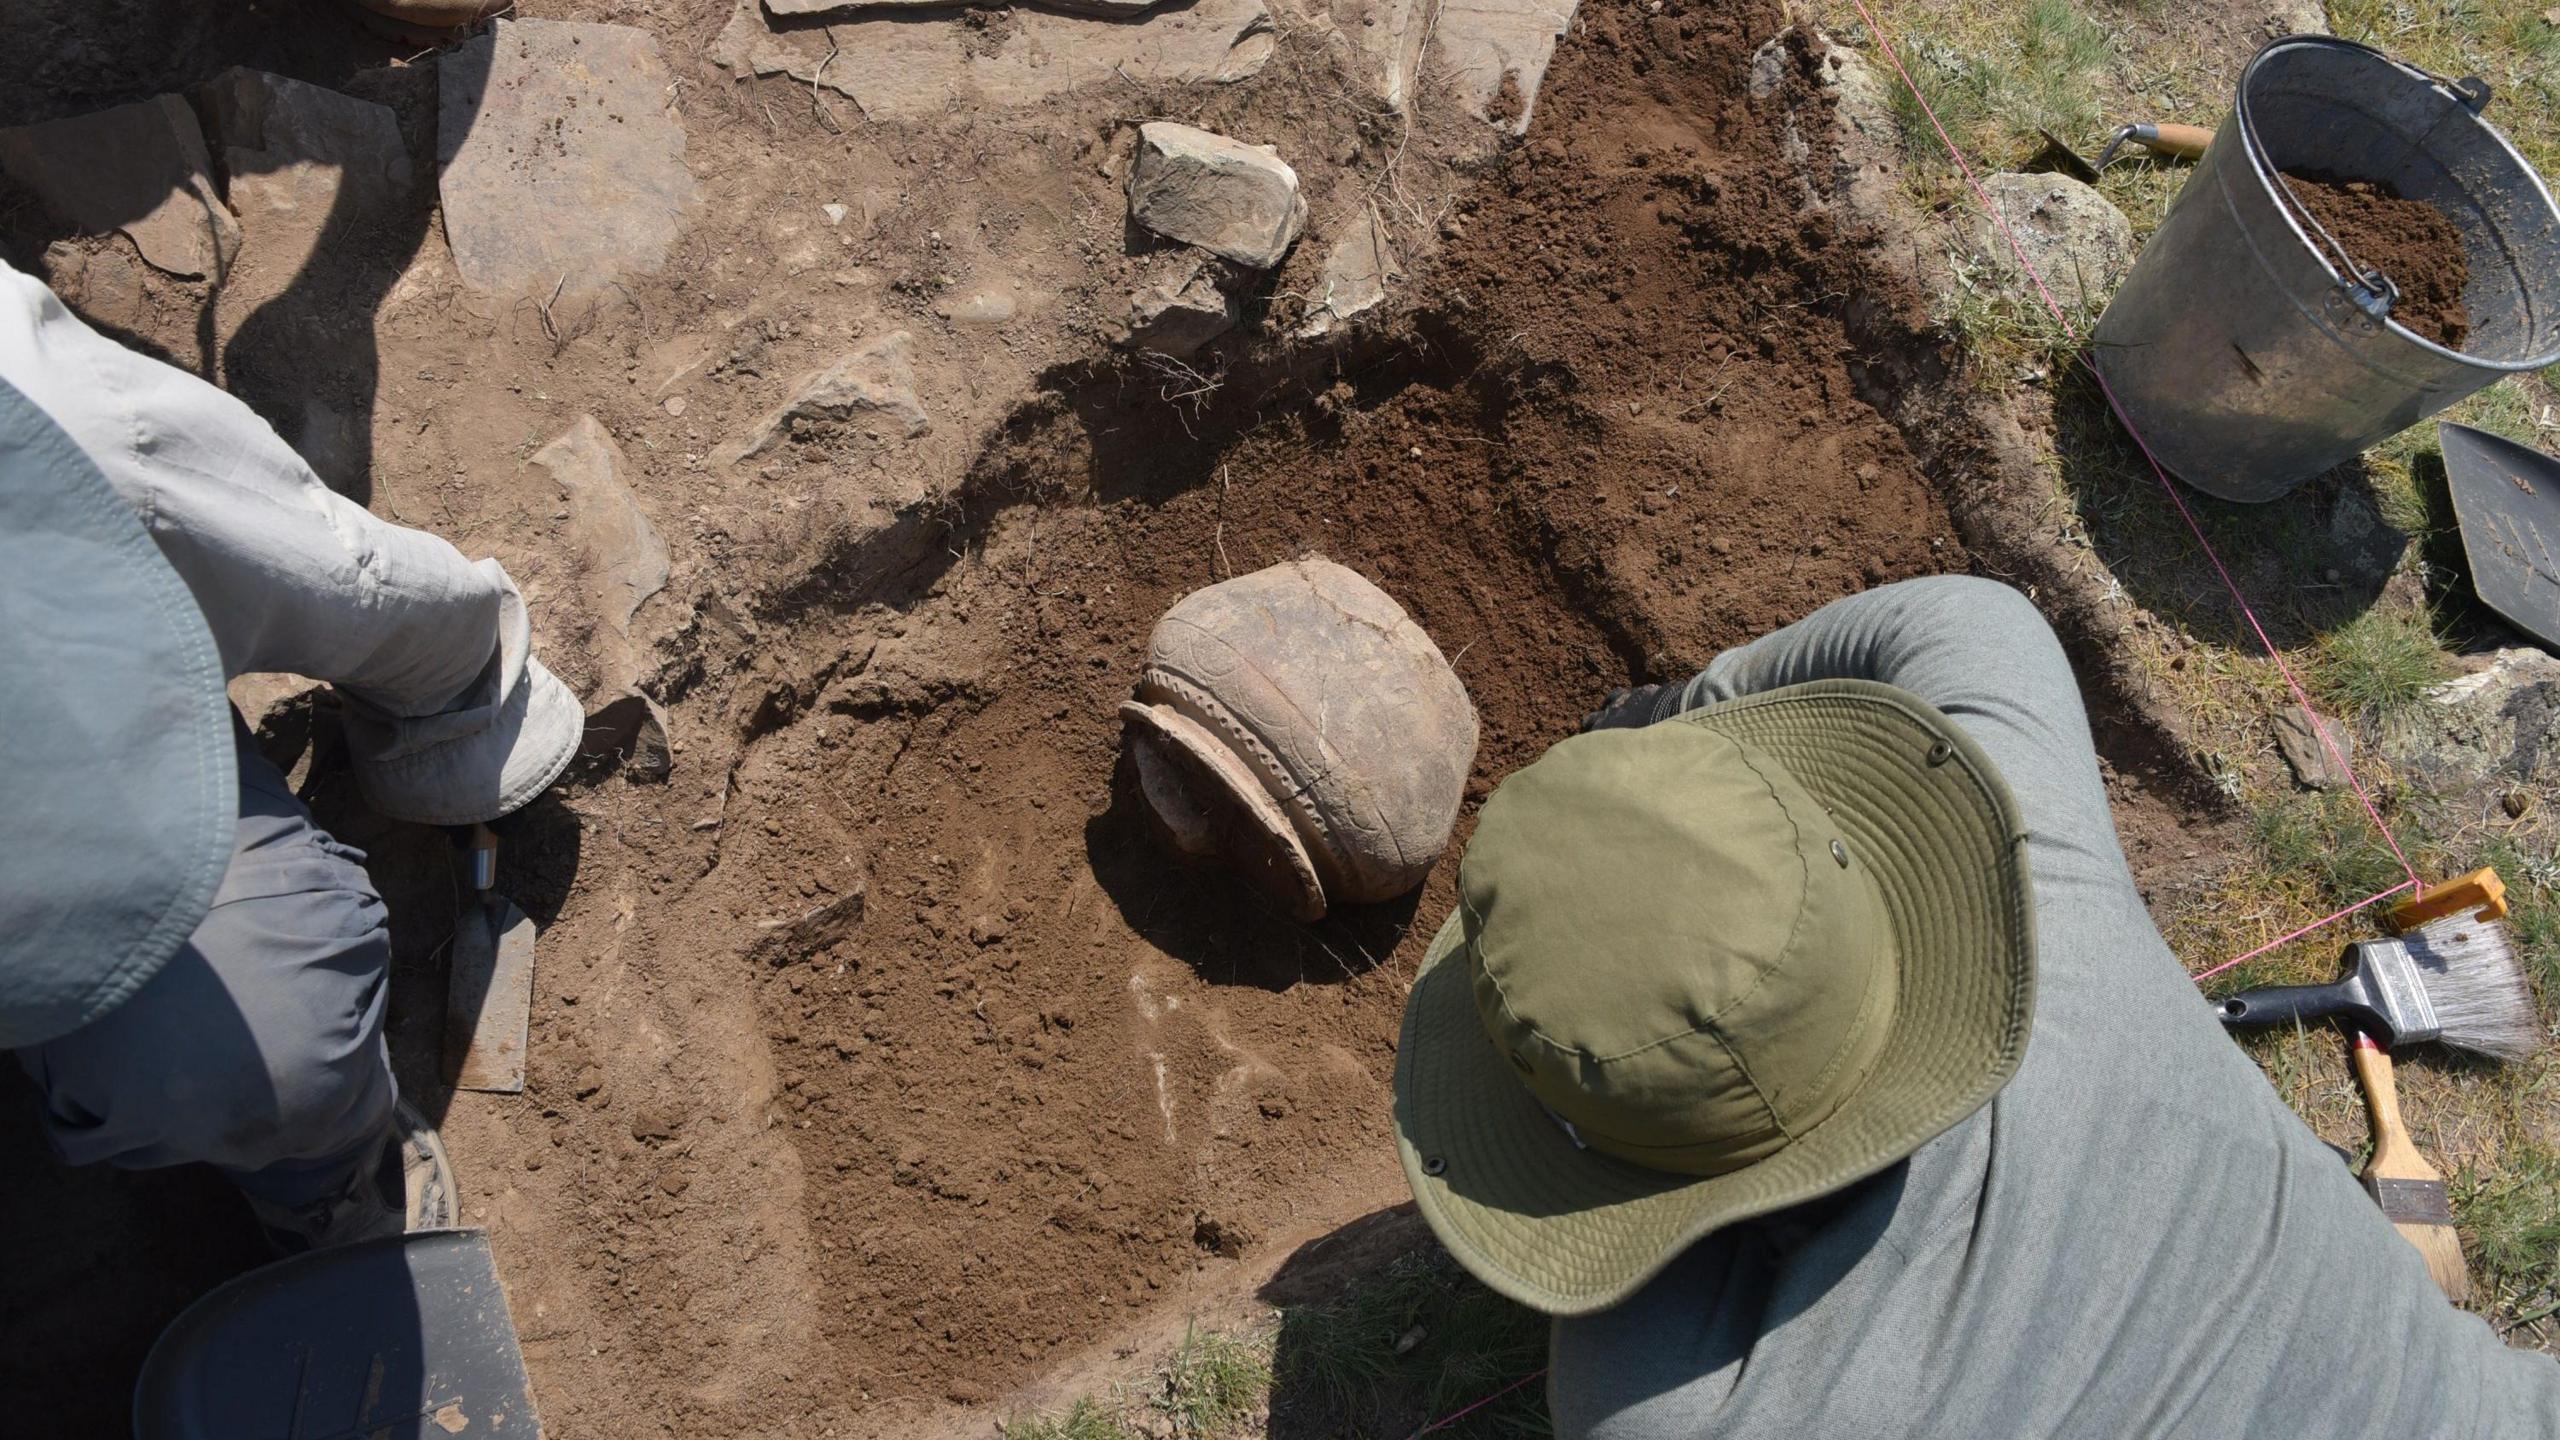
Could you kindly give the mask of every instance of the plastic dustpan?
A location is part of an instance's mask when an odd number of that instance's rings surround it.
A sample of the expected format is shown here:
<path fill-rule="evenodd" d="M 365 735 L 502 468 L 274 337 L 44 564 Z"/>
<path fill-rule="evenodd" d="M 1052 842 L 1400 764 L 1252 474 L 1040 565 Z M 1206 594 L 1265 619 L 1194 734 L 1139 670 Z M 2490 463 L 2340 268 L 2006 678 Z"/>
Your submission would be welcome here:
<path fill-rule="evenodd" d="M 2560 649 L 2560 460 L 2492 434 L 2453 422 L 2438 422 L 2438 435 L 2474 590 L 2483 604 L 2547 648 Z"/>
<path fill-rule="evenodd" d="M 421 1231 L 319 1251 L 267 1266 L 232 1280 L 191 1305 L 158 1337 L 137 1381 L 134 1411 L 136 1440 L 536 1440 L 541 1433 L 516 1336 L 484 1231 L 456 1229 Z"/>

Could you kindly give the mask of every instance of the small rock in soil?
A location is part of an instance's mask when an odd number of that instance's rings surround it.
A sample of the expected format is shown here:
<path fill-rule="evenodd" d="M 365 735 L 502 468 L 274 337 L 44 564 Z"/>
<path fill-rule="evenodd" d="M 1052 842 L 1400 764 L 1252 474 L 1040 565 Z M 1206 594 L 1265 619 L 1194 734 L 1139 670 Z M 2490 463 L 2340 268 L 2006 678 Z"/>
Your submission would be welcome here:
<path fill-rule="evenodd" d="M 813 421 L 872 422 L 876 428 L 910 440 L 929 429 L 929 417 L 916 394 L 910 334 L 900 330 L 867 343 L 801 383 L 790 400 L 766 417 L 752 434 L 720 457 L 720 463 L 732 464 L 761 455 L 791 435 L 795 427 Z"/>
<path fill-rule="evenodd" d="M 88 232 L 122 231 L 150 265 L 183 278 L 205 277 L 225 269 L 240 246 L 240 227 L 214 191 L 205 141 L 193 111 L 176 95 L 165 95 L 80 116 L 0 131 L 0 171 L 24 186 L 48 211 Z"/>
<path fill-rule="evenodd" d="M 1219 134 L 1167 121 L 1142 124 L 1138 150 L 1129 185 L 1130 218 L 1146 229 L 1256 269 L 1269 269 L 1281 262 L 1302 231 L 1307 213 L 1296 173 L 1271 147 L 1251 146 Z"/>
<path fill-rule="evenodd" d="M 568 431 L 534 454 L 531 462 L 548 470 L 568 501 L 571 515 L 566 529 L 579 551 L 595 616 L 617 636 L 626 638 L 637 607 L 663 588 L 669 576 L 669 553 L 623 476 L 623 457 L 608 431 L 591 415 L 581 417 Z M 626 684 L 636 676 L 622 675 L 614 678 Z"/>
<path fill-rule="evenodd" d="M 795 17 L 834 14 L 860 9 L 890 12 L 907 9 L 948 8 L 949 0 L 764 0 L 764 6 L 772 15 Z"/>
<path fill-rule="evenodd" d="M 2136 252 L 2127 216 L 2092 187 L 2065 175 L 2004 173 L 1988 177 L 1984 186 L 2009 230 L 2006 237 L 1988 213 L 1979 213 L 1973 222 L 1975 247 L 2001 282 L 2023 301 L 2040 306 L 2032 281 L 2020 270 L 2007 238 L 2012 235 L 2057 301 L 2101 309 Z"/>
<path fill-rule="evenodd" d="M 1189 357 L 1210 341 L 1232 330 L 1236 322 L 1232 304 L 1203 266 L 1196 266 L 1178 283 L 1154 285 L 1134 294 L 1131 301 L 1131 342 L 1138 347 L 1177 358 Z"/>
<path fill-rule="evenodd" d="M 1016 317 L 1020 306 L 1011 294 L 1001 289 L 987 288 L 978 290 L 956 300 L 947 300 L 935 306 L 936 314 L 956 325 L 967 327 L 993 329 L 1009 325 Z"/>
<path fill-rule="evenodd" d="M 534 20 L 503 21 L 442 55 L 440 62 L 439 153 L 445 230 L 457 268 L 468 285 L 491 294 L 547 296 L 598 288 L 620 274 L 653 270 L 663 259 L 697 190 L 683 160 L 686 134 L 668 97 L 672 80 L 655 36 L 626 26 Z"/>
<path fill-rule="evenodd" d="M 1313 338 L 1328 334 L 1353 317 L 1376 307 L 1385 299 L 1387 280 L 1398 271 L 1385 231 L 1373 204 L 1364 203 L 1329 250 L 1308 317 L 1298 332 L 1301 338 Z"/>
<path fill-rule="evenodd" d="M 2342 722 L 2332 717 L 2319 717 L 2340 754 L 2333 759 L 2315 727 L 2312 713 L 2298 704 L 2278 712 L 2272 721 L 2278 747 L 2301 787 L 2313 790 L 2333 789 L 2349 784 L 2356 746 L 2355 734 Z"/>

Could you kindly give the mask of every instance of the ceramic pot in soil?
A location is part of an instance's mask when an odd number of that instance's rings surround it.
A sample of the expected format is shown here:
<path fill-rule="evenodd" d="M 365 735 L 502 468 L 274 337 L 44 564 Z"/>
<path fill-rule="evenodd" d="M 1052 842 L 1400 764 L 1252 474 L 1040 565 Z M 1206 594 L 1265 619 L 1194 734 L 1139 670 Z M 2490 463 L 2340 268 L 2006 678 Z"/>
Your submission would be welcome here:
<path fill-rule="evenodd" d="M 1464 688 L 1434 642 L 1392 598 L 1356 573 L 1323 557 L 1307 557 L 1213 585 L 1181 598 L 1157 624 L 1135 698 L 1121 706 L 1145 806 L 1159 839 L 1184 859 L 1230 868 L 1301 920 L 1320 919 L 1332 905 L 1386 900 L 1417 887 L 1447 846 L 1477 744 L 1477 719 Z"/>

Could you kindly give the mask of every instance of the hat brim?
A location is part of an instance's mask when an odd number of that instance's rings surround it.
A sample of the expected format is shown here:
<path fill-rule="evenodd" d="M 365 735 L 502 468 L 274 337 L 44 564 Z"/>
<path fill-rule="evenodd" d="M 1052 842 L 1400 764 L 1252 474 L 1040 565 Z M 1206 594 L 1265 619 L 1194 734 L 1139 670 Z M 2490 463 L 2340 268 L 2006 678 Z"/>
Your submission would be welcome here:
<path fill-rule="evenodd" d="M 2007 788 L 1980 749 L 1943 714 L 1905 691 L 1868 681 L 1834 680 L 1789 687 L 1663 720 L 1718 731 L 1773 756 L 1834 816 L 1879 888 L 1901 966 L 1893 1028 L 1868 1080 L 1829 1116 L 1762 1161 L 1710 1178 L 1651 1170 L 1583 1149 L 1539 1104 L 1485 1035 L 1456 915 L 1434 937 L 1406 1007 L 1394 1081 L 1399 1152 L 1421 1212 L 1460 1264 L 1497 1292 L 1546 1313 L 1573 1317 L 1620 1303 L 1695 1241 L 1725 1226 L 1815 1199 L 1887 1168 L 1983 1106 L 2016 1071 L 2026 1050 L 2033 999 L 2033 924 L 2022 827 Z"/>

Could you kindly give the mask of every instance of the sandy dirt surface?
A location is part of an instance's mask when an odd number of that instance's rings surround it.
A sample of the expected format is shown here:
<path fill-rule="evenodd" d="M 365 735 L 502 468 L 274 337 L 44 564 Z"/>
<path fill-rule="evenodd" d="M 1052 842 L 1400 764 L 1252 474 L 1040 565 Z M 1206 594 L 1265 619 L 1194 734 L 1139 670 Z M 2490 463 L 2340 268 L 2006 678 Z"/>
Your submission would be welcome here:
<path fill-rule="evenodd" d="M 337 459 L 377 511 L 501 558 L 528 591 L 543 652 L 593 704 L 634 682 L 669 708 L 672 780 L 588 774 L 503 824 L 501 886 L 542 925 L 529 1088 L 521 1098 L 446 1094 L 432 1058 L 455 891 L 446 837 L 365 816 L 297 699 L 266 726 L 326 824 L 367 850 L 395 922 L 394 1049 L 407 1089 L 442 1117 L 472 1222 L 492 1230 L 549 1432 L 560 1437 L 905 1435 L 985 1422 L 986 1406 L 1261 1274 L 1298 1243 L 1399 1199 L 1386 1092 L 1403 989 L 1451 898 L 1449 862 L 1414 897 L 1297 927 L 1227 880 L 1168 868 L 1138 822 L 1115 717 L 1156 616 L 1186 590 L 1302 553 L 1328 554 L 1396 596 L 1457 666 L 1483 722 L 1467 810 L 1614 686 L 1675 676 L 1840 594 L 1969 562 L 1902 435 L 1859 398 L 1845 308 L 1920 315 L 1859 235 L 1805 200 L 1802 116 L 1829 104 L 1799 46 L 1755 98 L 1750 58 L 1787 23 L 1773 4 L 1587 4 L 1516 143 L 1426 97 L 1409 121 L 1352 98 L 1337 51 L 1288 26 L 1260 75 L 1219 89 L 1079 90 L 1026 110 L 883 124 L 787 78 L 740 83 L 703 59 L 729 5 L 528 6 L 651 29 L 666 43 L 700 200 L 662 272 L 579 293 L 491 302 L 459 283 L 424 184 L 347 253 L 261 280 L 252 231 L 237 286 L 275 296 L 246 314 L 17 209 L 5 238 L 97 322 L 232 383 L 286 427 L 356 415 Z M 32 1434 L 112 1433 L 122 1409 L 112 1381 L 192 1284 L 247 1262 L 218 1186 L 53 1175 L 4 1227 L 41 1285 L 11 1282 L 0 1384 L 49 1419 Z M 1188 261 L 1123 225 L 1129 121 L 1166 114 L 1283 149 L 1325 203 L 1288 267 L 1246 288 L 1247 331 L 1187 368 L 1140 362 L 1109 346 L 1131 290 Z M 617 630 L 541 448 L 592 415 L 671 557 L 670 581 Z M 928 429 L 806 425 L 760 456 L 721 460 L 810 370 L 904 331 Z M 1391 321 L 1323 349 L 1287 344 L 1330 215 L 1375 209 L 1409 255 Z M 421 175 L 433 176 L 434 57 L 383 56 L 322 79 L 395 108 Z M 114 1221 L 209 1237 L 176 1285 L 168 1245 L 121 1246 L 83 1218 L 113 1193 Z M 32 1298 L 77 1276 L 97 1290 L 71 1335 Z M 2131 782 L 2154 846 L 2173 849 L 2176 817 Z"/>

